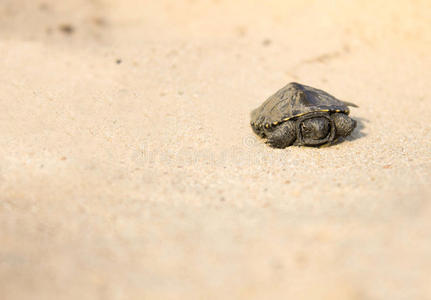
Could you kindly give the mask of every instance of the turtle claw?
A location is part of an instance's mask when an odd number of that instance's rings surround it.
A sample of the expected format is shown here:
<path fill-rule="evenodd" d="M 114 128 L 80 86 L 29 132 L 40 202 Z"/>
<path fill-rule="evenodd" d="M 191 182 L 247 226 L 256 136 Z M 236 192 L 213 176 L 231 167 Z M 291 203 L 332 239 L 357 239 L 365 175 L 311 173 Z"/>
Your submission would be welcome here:
<path fill-rule="evenodd" d="M 283 149 L 287 147 L 289 145 L 286 145 L 282 143 L 279 143 L 281 142 L 276 140 L 270 139 L 269 139 L 265 141 L 265 145 L 266 144 L 272 148 L 281 149 Z"/>

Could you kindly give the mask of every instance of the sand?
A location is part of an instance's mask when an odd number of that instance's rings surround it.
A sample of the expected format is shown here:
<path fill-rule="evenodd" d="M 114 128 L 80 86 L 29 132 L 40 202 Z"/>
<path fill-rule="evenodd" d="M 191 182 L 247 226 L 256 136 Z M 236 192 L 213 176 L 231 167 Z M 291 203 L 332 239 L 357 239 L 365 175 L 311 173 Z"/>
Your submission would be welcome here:
<path fill-rule="evenodd" d="M 381 299 L 431 299 L 431 122 L 431 1 L 289 1 L 213 0 L 165 1 L 66 0 L 59 1 L 3 0 L 0 9 L 0 299 Z M 360 106 L 350 113 L 360 125 L 347 140 L 327 148 L 292 147 L 282 150 L 271 149 L 254 136 L 249 126 L 249 112 L 291 80 L 314 86 Z"/>

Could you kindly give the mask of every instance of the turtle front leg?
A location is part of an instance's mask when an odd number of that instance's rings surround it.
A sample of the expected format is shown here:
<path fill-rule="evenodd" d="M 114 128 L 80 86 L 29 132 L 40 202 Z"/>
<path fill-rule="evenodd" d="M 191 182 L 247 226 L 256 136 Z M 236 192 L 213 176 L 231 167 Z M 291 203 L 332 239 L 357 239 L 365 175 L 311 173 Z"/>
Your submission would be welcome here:
<path fill-rule="evenodd" d="M 294 121 L 286 121 L 270 131 L 266 132 L 267 141 L 266 142 L 268 145 L 274 148 L 281 148 L 279 149 L 285 148 L 293 144 L 296 139 L 296 127 Z"/>
<path fill-rule="evenodd" d="M 334 122 L 336 129 L 336 136 L 339 137 L 346 137 L 351 134 L 351 133 L 354 129 L 356 127 L 357 123 L 354 119 L 351 118 L 347 115 L 343 113 L 335 113 L 331 116 Z"/>

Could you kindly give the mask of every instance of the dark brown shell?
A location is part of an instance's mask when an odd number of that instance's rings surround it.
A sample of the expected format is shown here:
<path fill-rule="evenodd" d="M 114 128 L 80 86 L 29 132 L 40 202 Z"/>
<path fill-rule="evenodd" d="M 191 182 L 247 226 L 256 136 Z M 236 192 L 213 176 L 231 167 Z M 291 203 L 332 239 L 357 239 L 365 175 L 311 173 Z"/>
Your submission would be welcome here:
<path fill-rule="evenodd" d="M 290 83 L 270 97 L 260 106 L 251 112 L 251 125 L 256 128 L 268 128 L 279 124 L 288 120 L 314 112 L 340 112 L 349 114 L 349 110 L 346 103 L 323 91 L 315 88 L 297 83 Z"/>

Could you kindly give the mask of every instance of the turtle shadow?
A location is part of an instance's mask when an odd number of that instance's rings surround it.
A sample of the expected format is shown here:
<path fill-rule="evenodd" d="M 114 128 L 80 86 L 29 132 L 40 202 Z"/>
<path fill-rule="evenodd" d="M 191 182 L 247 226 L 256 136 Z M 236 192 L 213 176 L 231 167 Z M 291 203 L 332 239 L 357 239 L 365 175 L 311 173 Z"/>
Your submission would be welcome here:
<path fill-rule="evenodd" d="M 356 127 L 350 135 L 344 138 L 342 138 L 332 144 L 335 145 L 336 145 L 341 143 L 345 141 L 354 141 L 362 138 L 366 136 L 367 134 L 362 131 L 366 128 L 365 123 L 368 123 L 369 121 L 368 119 L 357 117 L 353 118 L 357 121 L 357 123 Z"/>

